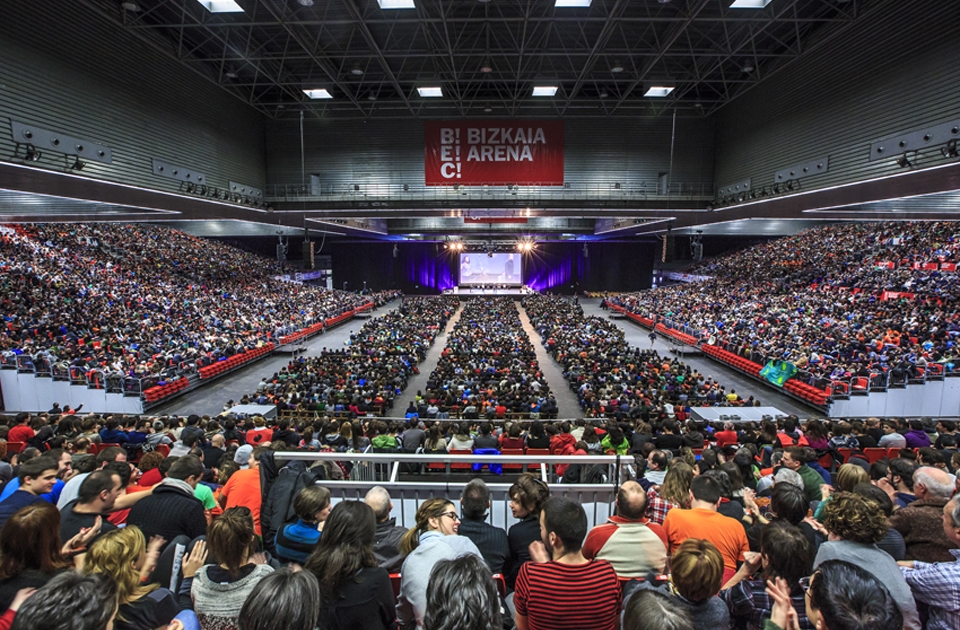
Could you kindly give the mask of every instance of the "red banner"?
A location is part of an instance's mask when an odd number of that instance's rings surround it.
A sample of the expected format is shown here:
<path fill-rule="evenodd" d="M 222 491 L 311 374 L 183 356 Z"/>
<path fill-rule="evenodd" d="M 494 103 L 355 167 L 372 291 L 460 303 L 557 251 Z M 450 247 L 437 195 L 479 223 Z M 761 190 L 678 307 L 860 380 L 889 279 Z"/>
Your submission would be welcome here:
<path fill-rule="evenodd" d="M 448 185 L 564 185 L 564 131 L 562 121 L 427 121 L 425 125 L 425 184 L 437 186 Z"/>

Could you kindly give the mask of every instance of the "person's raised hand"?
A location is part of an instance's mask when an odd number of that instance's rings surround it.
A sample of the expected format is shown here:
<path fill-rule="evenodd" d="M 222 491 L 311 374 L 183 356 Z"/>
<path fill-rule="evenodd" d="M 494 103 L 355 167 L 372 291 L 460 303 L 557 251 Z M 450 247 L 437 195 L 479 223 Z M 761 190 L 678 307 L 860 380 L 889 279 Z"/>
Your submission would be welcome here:
<path fill-rule="evenodd" d="M 757 572 L 762 567 L 762 554 L 757 552 L 747 551 L 744 554 L 744 564 L 751 575 Z"/>
<path fill-rule="evenodd" d="M 535 541 L 530 544 L 528 549 L 531 560 L 540 563 L 548 562 L 552 559 L 550 555 L 542 541 Z"/>
<path fill-rule="evenodd" d="M 204 565 L 208 555 L 207 545 L 205 540 L 199 540 L 194 545 L 193 550 L 184 555 L 182 562 L 182 569 L 184 578 L 194 577 L 198 570 Z"/>
<path fill-rule="evenodd" d="M 791 590 L 783 578 L 778 577 L 773 580 L 768 580 L 767 584 L 766 593 L 770 596 L 774 603 L 771 613 L 770 620 L 775 624 L 784 630 L 799 630 L 799 618 L 797 613 L 793 606 L 790 595 Z"/>
<path fill-rule="evenodd" d="M 101 531 L 103 520 L 101 516 L 96 516 L 93 526 L 86 528 L 81 528 L 80 532 L 70 539 L 63 545 L 62 552 L 64 555 L 68 555 L 75 550 L 87 547 L 90 543 Z"/>
<path fill-rule="evenodd" d="M 826 484 L 821 484 L 821 491 L 823 500 L 829 498 L 834 490 L 833 486 Z"/>

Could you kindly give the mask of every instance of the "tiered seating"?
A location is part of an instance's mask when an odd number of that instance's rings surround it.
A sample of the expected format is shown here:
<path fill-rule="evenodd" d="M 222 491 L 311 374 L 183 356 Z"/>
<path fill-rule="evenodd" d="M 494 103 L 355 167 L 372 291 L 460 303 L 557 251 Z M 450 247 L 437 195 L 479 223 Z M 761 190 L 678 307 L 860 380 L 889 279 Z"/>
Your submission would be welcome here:
<path fill-rule="evenodd" d="M 277 345 L 271 342 L 260 347 L 227 358 L 223 358 L 217 363 L 200 368 L 199 373 L 201 379 L 208 379 L 218 375 L 224 372 L 232 370 L 242 365 L 255 360 L 260 357 L 273 351 Z"/>

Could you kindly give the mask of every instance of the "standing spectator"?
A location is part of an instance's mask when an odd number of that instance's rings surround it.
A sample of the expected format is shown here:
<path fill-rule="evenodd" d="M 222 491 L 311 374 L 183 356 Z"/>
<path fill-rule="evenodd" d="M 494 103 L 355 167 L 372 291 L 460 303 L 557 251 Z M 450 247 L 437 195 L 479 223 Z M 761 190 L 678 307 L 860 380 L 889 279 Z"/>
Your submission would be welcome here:
<path fill-rule="evenodd" d="M 902 535 L 906 546 L 904 560 L 919 560 L 927 563 L 944 562 L 954 562 L 954 557 L 950 552 L 958 547 L 948 536 L 945 531 L 943 510 L 956 490 L 956 477 L 937 468 L 929 467 L 920 467 L 913 475 L 913 486 L 916 499 L 906 507 L 894 512 L 890 520 L 890 525 Z"/>
<path fill-rule="evenodd" d="M 427 591 L 427 607 L 424 620 L 425 630 L 502 630 L 501 607 L 496 585 L 486 572 L 486 568 L 479 559 L 470 554 L 451 560 L 440 560 L 432 572 Z"/>
<path fill-rule="evenodd" d="M 389 576 L 383 568 L 378 566 L 372 548 L 376 527 L 373 509 L 360 501 L 343 501 L 336 506 L 331 513 L 324 533 L 305 566 L 305 570 L 313 574 L 318 579 L 321 604 L 318 625 L 319 630 L 335 630 L 351 628 L 370 630 L 395 628 L 395 600 Z"/>
<path fill-rule="evenodd" d="M 583 545 L 582 554 L 588 561 L 597 558 L 610 562 L 619 578 L 631 578 L 646 577 L 650 572 L 663 573 L 666 563 L 668 539 L 661 526 L 650 522 L 645 518 L 647 498 L 641 486 L 636 481 L 626 481 L 619 489 L 616 499 L 616 515 L 610 517 L 606 523 L 595 526 L 588 534 Z"/>
<path fill-rule="evenodd" d="M 954 630 L 960 627 L 960 551 L 956 547 L 960 546 L 960 496 L 955 496 L 944 506 L 942 526 L 945 534 L 955 548 L 949 551 L 954 561 L 931 564 L 920 561 L 901 562 L 901 570 L 916 599 L 929 605 L 929 619 L 926 630 Z"/>
<path fill-rule="evenodd" d="M 695 478 L 691 484 L 691 498 L 690 509 L 672 509 L 667 515 L 663 527 L 669 541 L 671 551 L 675 550 L 689 538 L 703 539 L 712 543 L 720 552 L 724 563 L 723 580 L 727 580 L 736 572 L 738 563 L 744 560 L 744 552 L 749 551 L 749 545 L 743 524 L 718 512 L 721 496 L 720 488 L 714 480 L 701 476 Z"/>
<path fill-rule="evenodd" d="M 545 482 L 530 473 L 522 473 L 509 488 L 510 506 L 513 517 L 520 520 L 508 529 L 508 538 L 511 550 L 510 571 L 506 576 L 508 587 L 514 584 L 521 565 L 530 559 L 529 548 L 531 543 L 542 540 L 539 521 L 542 508 L 549 496 L 549 490 Z"/>
<path fill-rule="evenodd" d="M 381 486 L 375 486 L 368 491 L 363 501 L 373 509 L 376 520 L 376 529 L 373 547 L 373 552 L 379 566 L 383 568 L 389 573 L 394 573 L 399 571 L 403 558 L 400 552 L 400 544 L 407 529 L 396 526 L 396 519 L 390 516 L 393 509 L 391 498 L 387 490 Z"/>
<path fill-rule="evenodd" d="M 552 497 L 545 504 L 540 517 L 542 535 L 542 542 L 531 545 L 532 561 L 521 566 L 517 579 L 513 602 L 516 610 L 515 621 L 518 630 L 613 630 L 618 624 L 621 601 L 621 592 L 616 573 L 608 562 L 601 560 L 587 560 L 580 551 L 587 532 L 587 518 L 581 505 L 563 497 Z"/>
<path fill-rule="evenodd" d="M 306 486 L 299 491 L 294 499 L 293 508 L 298 519 L 296 523 L 286 525 L 277 533 L 275 545 L 278 558 L 283 562 L 305 563 L 319 540 L 325 523 L 331 511 L 330 492 L 327 488 L 318 485 Z"/>
<path fill-rule="evenodd" d="M 887 530 L 886 518 L 876 502 L 853 493 L 838 493 L 825 508 L 823 525 L 830 535 L 830 540 L 821 545 L 814 562 L 815 569 L 826 561 L 841 560 L 855 564 L 874 576 L 889 589 L 903 616 L 904 627 L 908 630 L 919 630 L 920 622 L 914 598 L 895 561 L 885 552 L 876 547 L 876 543 L 883 538 Z"/>
<path fill-rule="evenodd" d="M 166 477 L 154 490 L 152 495 L 139 501 L 133 506 L 127 519 L 127 524 L 139 527 L 146 536 L 162 536 L 167 542 L 182 534 L 193 539 L 206 533 L 207 525 L 203 504 L 194 495 L 196 485 L 200 482 L 204 472 L 203 466 L 196 456 L 185 456 L 176 460 L 171 466 Z"/>
<path fill-rule="evenodd" d="M 250 453 L 248 459 L 245 463 L 246 467 L 233 474 L 222 488 L 220 499 L 221 507 L 225 510 L 230 508 L 243 506 L 249 508 L 253 516 L 255 529 L 258 536 L 261 535 L 260 515 L 262 504 L 259 464 L 261 454 L 264 452 L 264 447 L 256 447 Z M 242 449 L 237 449 L 239 454 Z"/>
<path fill-rule="evenodd" d="M 44 500 L 42 495 L 51 492 L 56 481 L 58 462 L 50 458 L 44 457 L 36 457 L 20 466 L 18 471 L 19 489 L 0 503 L 0 529 L 20 509 L 36 502 Z"/>
<path fill-rule="evenodd" d="M 458 533 L 472 540 L 479 550 L 492 573 L 505 573 L 504 568 L 510 559 L 510 545 L 506 531 L 486 522 L 487 513 L 491 506 L 489 489 L 482 479 L 473 479 L 465 486 L 460 498 L 461 518 Z"/>

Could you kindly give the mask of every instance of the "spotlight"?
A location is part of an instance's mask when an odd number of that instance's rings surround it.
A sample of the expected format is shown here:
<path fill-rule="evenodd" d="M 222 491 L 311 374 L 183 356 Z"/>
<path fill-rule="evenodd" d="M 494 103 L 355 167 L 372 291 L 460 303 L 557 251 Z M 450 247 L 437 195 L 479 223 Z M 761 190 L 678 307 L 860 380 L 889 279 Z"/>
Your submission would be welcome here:
<path fill-rule="evenodd" d="M 39 161 L 43 154 L 32 144 L 26 144 L 25 150 L 24 159 L 28 161 L 32 161 L 34 162 Z"/>
<path fill-rule="evenodd" d="M 192 183 L 187 183 L 186 186 L 186 190 L 187 194 L 195 192 L 196 188 L 196 185 Z"/>
<path fill-rule="evenodd" d="M 199 188 L 198 194 L 202 196 L 206 196 L 207 194 L 207 186 L 202 184 Z"/>
<path fill-rule="evenodd" d="M 958 143 L 956 139 L 949 141 L 943 148 L 942 146 L 940 150 L 943 156 L 953 158 L 960 156 L 960 150 L 958 150 Z"/>
<path fill-rule="evenodd" d="M 219 198 L 220 194 L 220 192 L 218 188 L 213 188 L 210 194 L 210 196 L 214 198 L 215 199 Z"/>
<path fill-rule="evenodd" d="M 797 180 L 788 180 L 786 183 L 786 188 L 789 192 L 795 189 L 795 187 L 799 185 L 799 181 Z"/>
<path fill-rule="evenodd" d="M 75 157 L 74 163 L 68 167 L 72 170 L 81 171 L 87 164 L 83 162 L 78 158 L 80 157 Z"/>
<path fill-rule="evenodd" d="M 913 164 L 908 158 L 905 152 L 896 162 L 898 166 L 902 168 L 906 168 L 908 167 L 912 168 Z"/>

